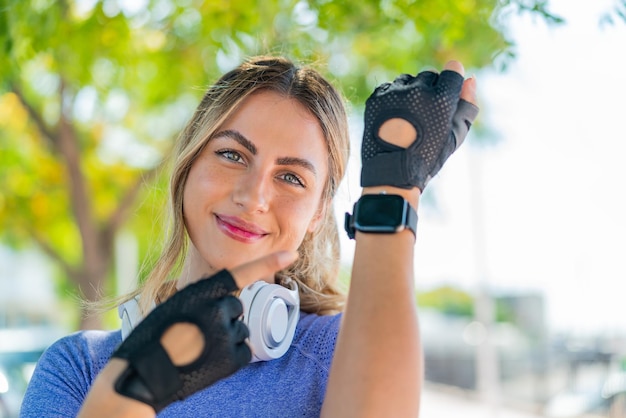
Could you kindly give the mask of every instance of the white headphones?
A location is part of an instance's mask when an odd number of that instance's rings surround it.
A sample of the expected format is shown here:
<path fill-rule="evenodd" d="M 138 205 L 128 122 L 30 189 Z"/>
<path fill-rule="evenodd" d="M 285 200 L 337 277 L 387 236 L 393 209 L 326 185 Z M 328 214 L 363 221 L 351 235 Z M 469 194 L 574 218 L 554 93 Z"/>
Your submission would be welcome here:
<path fill-rule="evenodd" d="M 252 352 L 252 362 L 269 360 L 279 358 L 285 354 L 292 342 L 299 317 L 300 304 L 297 284 L 294 280 L 288 279 L 283 282 L 291 288 L 259 281 L 242 289 L 239 296 L 244 309 L 242 320 L 248 327 L 250 333 L 249 342 Z"/>
<path fill-rule="evenodd" d="M 239 296 L 243 306 L 242 320 L 250 331 L 249 342 L 252 352 L 252 362 L 272 360 L 283 356 L 290 346 L 294 336 L 299 317 L 300 303 L 297 283 L 291 279 L 284 279 L 285 286 L 259 281 L 242 289 Z M 126 339 L 132 331 L 143 319 L 137 297 L 124 303 L 118 307 L 118 312 L 122 322 L 121 327 L 122 339 Z M 152 309 L 156 306 L 153 302 Z"/>

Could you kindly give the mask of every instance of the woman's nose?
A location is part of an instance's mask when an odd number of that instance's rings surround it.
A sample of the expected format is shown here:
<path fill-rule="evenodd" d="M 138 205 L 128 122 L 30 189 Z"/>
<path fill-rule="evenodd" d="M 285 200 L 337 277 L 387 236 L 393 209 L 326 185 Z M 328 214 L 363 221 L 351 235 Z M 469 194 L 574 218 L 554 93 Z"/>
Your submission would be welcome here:
<path fill-rule="evenodd" d="M 271 190 L 271 176 L 256 171 L 252 171 L 247 175 L 241 177 L 237 183 L 232 196 L 234 203 L 241 207 L 248 213 L 262 213 L 267 211 L 269 207 Z"/>

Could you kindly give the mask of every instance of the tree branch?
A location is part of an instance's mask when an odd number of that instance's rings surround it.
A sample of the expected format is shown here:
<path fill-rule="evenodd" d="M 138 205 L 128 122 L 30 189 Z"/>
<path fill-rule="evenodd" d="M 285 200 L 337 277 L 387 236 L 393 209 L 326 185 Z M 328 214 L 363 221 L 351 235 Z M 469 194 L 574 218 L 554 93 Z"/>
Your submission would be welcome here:
<path fill-rule="evenodd" d="M 62 80 L 59 93 L 61 102 L 61 114 L 59 122 L 58 148 L 65 162 L 68 175 L 69 188 L 71 208 L 81 236 L 83 261 L 84 270 L 88 277 L 99 277 L 106 268 L 102 261 L 100 237 L 92 211 L 90 197 L 87 191 L 86 179 L 81 167 L 81 155 L 78 136 L 70 119 L 67 114 L 70 104 L 65 102 L 69 99 L 64 80 Z"/>
<path fill-rule="evenodd" d="M 41 115 L 27 99 L 20 88 L 15 83 L 11 83 L 11 90 L 18 98 L 23 107 L 25 108 L 28 114 L 34 123 L 41 136 L 45 138 L 49 144 L 53 149 L 57 149 L 58 143 L 58 135 L 47 126 Z"/>
<path fill-rule="evenodd" d="M 147 170 L 141 174 L 134 184 L 126 191 L 119 204 L 107 221 L 103 230 L 108 230 L 113 235 L 126 220 L 128 218 L 130 209 L 135 202 L 138 195 L 144 185 L 151 182 L 159 173 L 164 163 L 163 162 L 151 169 Z"/>
<path fill-rule="evenodd" d="M 139 175 L 136 181 L 126 192 L 118 205 L 100 231 L 100 241 L 102 244 L 103 255 L 106 262 L 109 262 L 112 256 L 113 243 L 115 235 L 120 227 L 128 218 L 130 209 L 135 202 L 138 195 L 144 185 L 152 181 L 159 172 L 164 162 L 161 162 L 160 164 L 149 170 Z"/>
<path fill-rule="evenodd" d="M 34 240 L 44 253 L 54 261 L 59 264 L 67 276 L 71 278 L 75 283 L 79 283 L 80 271 L 76 268 L 71 265 L 39 234 L 35 230 L 28 228 L 29 233 Z"/>

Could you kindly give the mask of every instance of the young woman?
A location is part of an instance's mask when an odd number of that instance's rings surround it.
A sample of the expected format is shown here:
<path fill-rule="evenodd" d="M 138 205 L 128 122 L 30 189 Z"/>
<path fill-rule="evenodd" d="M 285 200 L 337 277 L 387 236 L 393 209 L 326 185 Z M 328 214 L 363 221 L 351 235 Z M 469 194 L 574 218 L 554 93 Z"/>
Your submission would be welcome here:
<path fill-rule="evenodd" d="M 171 231 L 159 261 L 138 294 L 143 319 L 123 341 L 120 331 L 82 331 L 56 342 L 41 358 L 24 399 L 21 416 L 144 417 L 221 416 L 225 417 L 418 416 L 423 367 L 414 294 L 413 253 L 419 196 L 428 181 L 463 140 L 476 114 L 474 79 L 463 80 L 461 64 L 451 61 L 442 73 L 424 72 L 415 77 L 404 75 L 377 88 L 366 104 L 362 157 L 362 196 L 345 225 L 356 244 L 348 303 L 336 286 L 339 258 L 338 230 L 331 204 L 346 167 L 349 141 L 346 115 L 341 95 L 313 69 L 299 68 L 284 58 L 256 57 L 223 76 L 207 93 L 177 142 L 170 185 Z M 259 328 L 241 320 L 252 315 L 232 292 L 243 288 L 240 298 L 260 280 L 299 289 L 299 319 L 286 353 L 268 359 L 251 343 Z M 285 318 L 261 323 L 270 339 L 285 336 Z M 267 315 L 278 317 L 291 309 L 281 304 Z"/>

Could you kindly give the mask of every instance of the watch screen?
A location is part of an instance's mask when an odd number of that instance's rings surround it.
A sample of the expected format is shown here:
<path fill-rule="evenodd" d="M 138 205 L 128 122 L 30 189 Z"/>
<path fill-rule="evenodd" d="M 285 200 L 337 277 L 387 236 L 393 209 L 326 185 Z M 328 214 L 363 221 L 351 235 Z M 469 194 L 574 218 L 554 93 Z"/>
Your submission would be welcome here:
<path fill-rule="evenodd" d="M 405 202 L 402 197 L 395 195 L 366 195 L 368 198 L 362 198 L 359 202 L 358 216 L 356 220 L 358 227 L 365 228 L 372 228 L 373 231 L 378 230 L 383 231 L 394 230 L 403 224 L 404 207 Z"/>

